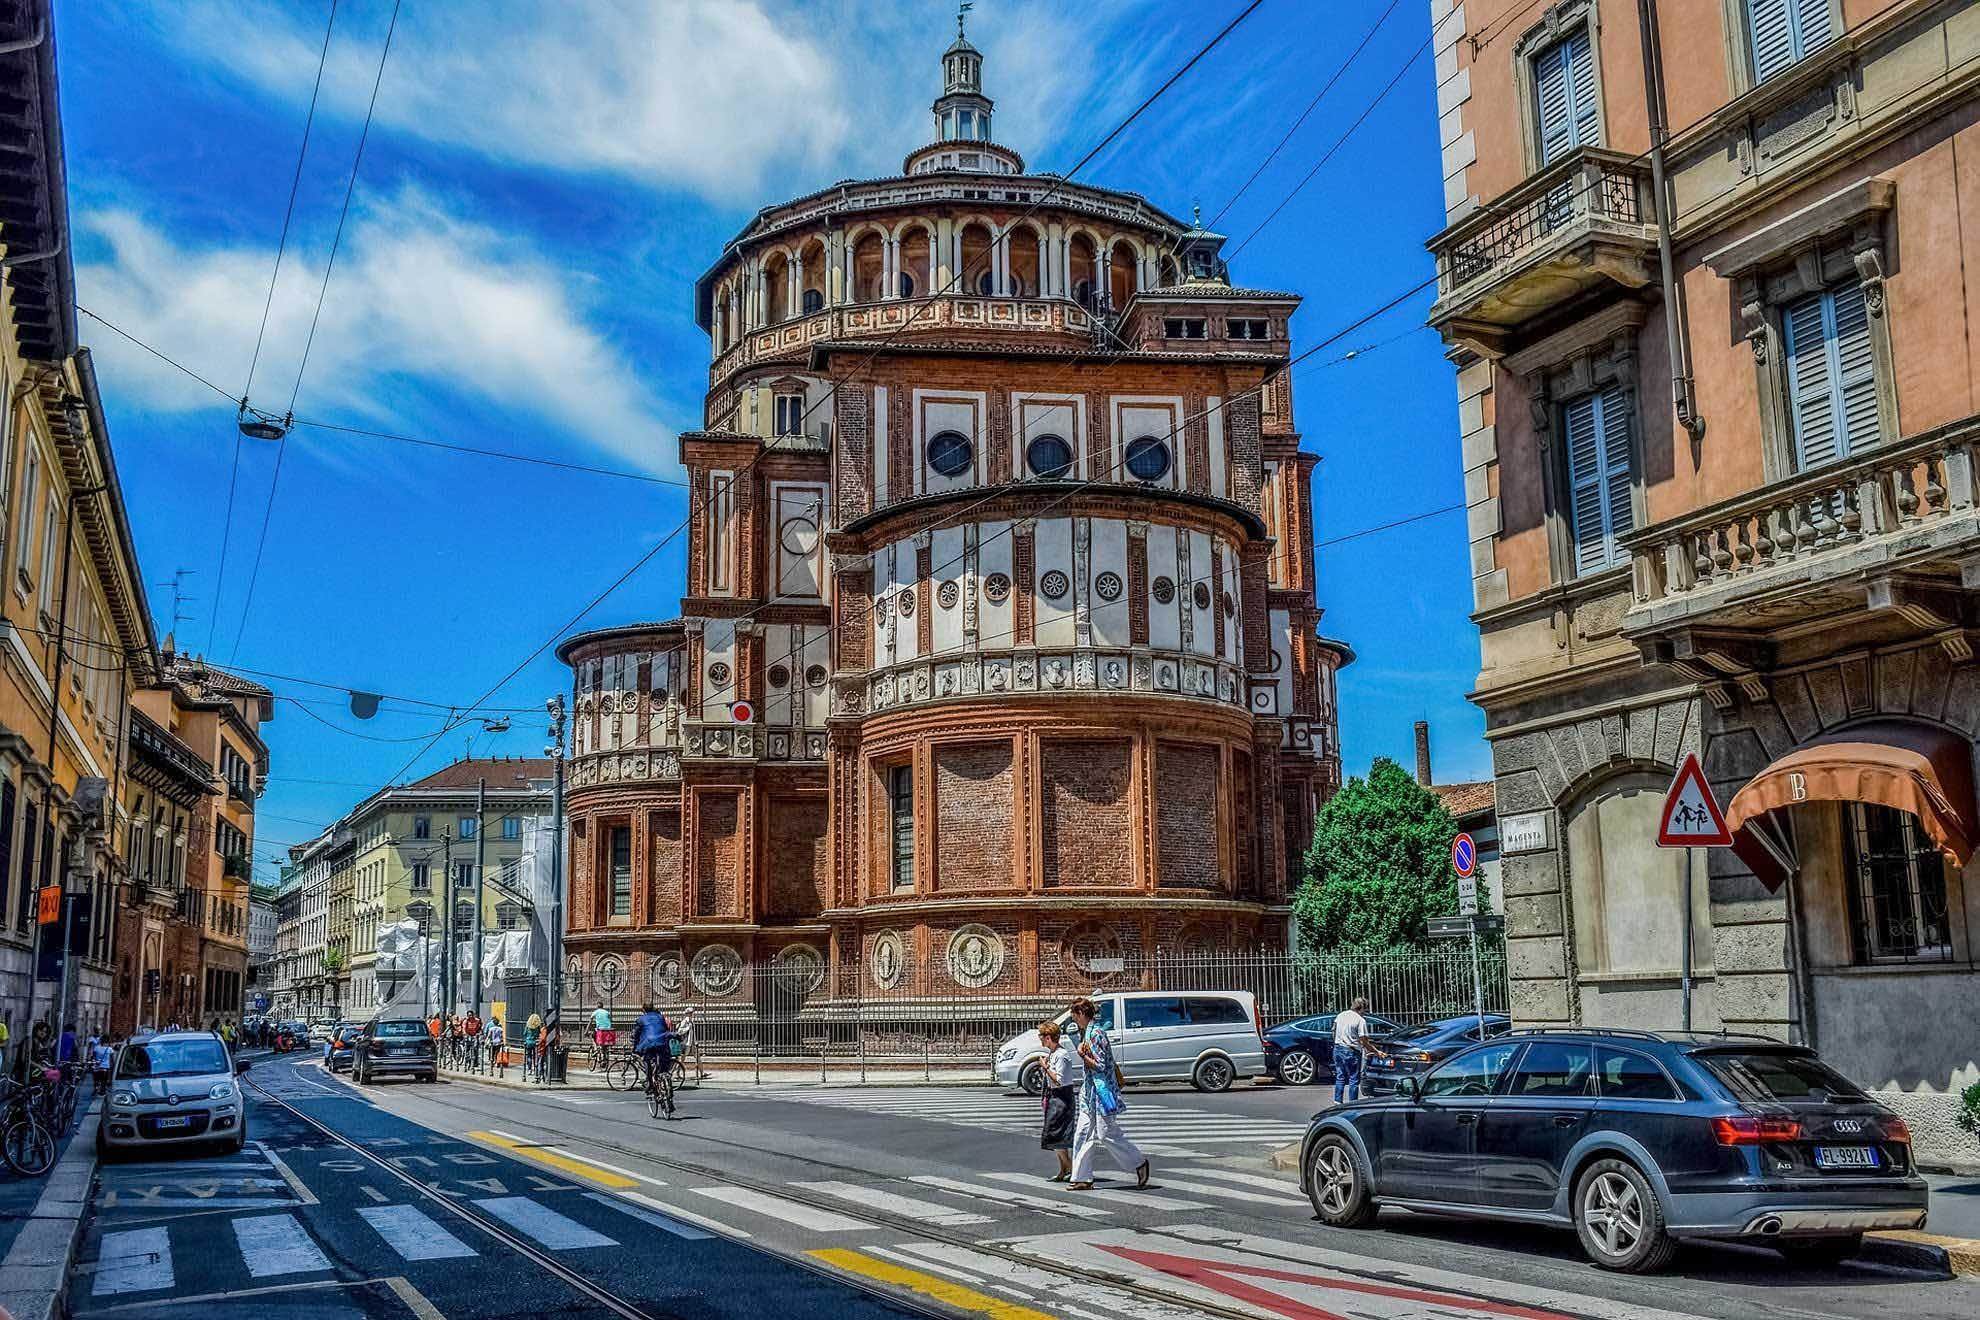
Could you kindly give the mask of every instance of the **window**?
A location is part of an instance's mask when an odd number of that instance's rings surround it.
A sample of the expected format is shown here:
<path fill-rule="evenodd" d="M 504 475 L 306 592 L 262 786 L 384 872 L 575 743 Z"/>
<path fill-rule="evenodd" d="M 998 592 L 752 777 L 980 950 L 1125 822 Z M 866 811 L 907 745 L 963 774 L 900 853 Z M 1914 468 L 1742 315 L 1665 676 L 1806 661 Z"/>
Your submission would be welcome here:
<path fill-rule="evenodd" d="M 496 907 L 496 917 L 498 929 L 504 931 L 516 930 L 519 926 L 520 916 L 520 906 L 513 902 L 501 902 Z"/>
<path fill-rule="evenodd" d="M 1847 887 L 1855 956 L 1859 963 L 1906 961 L 1950 961 L 1953 956 L 1949 930 L 1946 862 L 1911 814 L 1878 804 L 1848 803 L 1845 809 Z"/>
<path fill-rule="evenodd" d="M 58 569 L 60 538 L 60 522 L 55 495 L 51 489 L 44 513 L 39 585 L 42 611 L 47 614 L 58 607 L 56 601 L 56 576 Z"/>
<path fill-rule="evenodd" d="M 1711 1051 L 1698 1056 L 1710 1072 L 1726 1085 L 1737 1101 L 1747 1104 L 1775 1104 L 1805 1102 L 1863 1101 L 1865 1097 L 1861 1089 L 1814 1056 L 1786 1051 L 1742 1050 L 1734 1051 Z"/>
<path fill-rule="evenodd" d="M 1578 1097 L 1592 1094 L 1593 1071 L 1591 1046 L 1585 1043 L 1541 1041 L 1530 1045 L 1523 1056 L 1508 1088 L 1507 1095 L 1537 1097 Z"/>
<path fill-rule="evenodd" d="M 1151 435 L 1144 435 L 1131 441 L 1127 447 L 1125 458 L 1126 468 L 1133 477 L 1144 482 L 1157 482 L 1168 474 L 1172 463 L 1169 447 L 1165 442 Z"/>
<path fill-rule="evenodd" d="M 431 838 L 431 822 L 428 816 L 420 815 L 413 818 L 413 838 L 417 840 L 425 840 Z"/>
<path fill-rule="evenodd" d="M 796 394 L 778 394 L 775 398 L 774 408 L 775 418 L 775 435 L 780 436 L 801 436 L 805 410 L 803 396 Z"/>
<path fill-rule="evenodd" d="M 1626 393 L 1618 386 L 1570 400 L 1563 408 L 1569 488 L 1569 513 L 1575 575 L 1595 573 L 1625 561 L 1618 539 L 1633 528 L 1629 420 Z"/>
<path fill-rule="evenodd" d="M 620 826 L 611 828 L 609 839 L 610 893 L 610 916 L 617 918 L 629 918 L 631 914 L 632 888 L 631 831 L 627 827 Z"/>
<path fill-rule="evenodd" d="M 1540 165 L 1544 168 L 1579 147 L 1599 145 L 1599 125 L 1593 52 L 1588 28 L 1584 26 L 1535 55 L 1532 70 L 1535 93 Z"/>
<path fill-rule="evenodd" d="M 1125 1028 L 1129 1030 L 1187 1026 L 1190 1020 L 1183 999 L 1175 997 L 1130 998 L 1126 1006 Z"/>
<path fill-rule="evenodd" d="M 1786 347 L 1789 408 L 1795 464 L 1800 471 L 1842 459 L 1882 438 L 1875 364 L 1863 285 L 1854 283 L 1814 293 L 1783 306 L 1781 314 Z"/>
<path fill-rule="evenodd" d="M 1500 1077 L 1518 1046 L 1515 1041 L 1474 1048 L 1452 1058 L 1429 1074 L 1422 1083 L 1422 1095 L 1427 1098 L 1456 1098 L 1486 1096 L 1494 1091 Z"/>
<path fill-rule="evenodd" d="M 1234 999 L 1219 997 L 1193 997 L 1185 1000 L 1189 1021 L 1195 1025 L 1217 1025 L 1250 1023 L 1252 1019 L 1240 1002 Z"/>
<path fill-rule="evenodd" d="M 458 817 L 458 838 L 462 840 L 472 840 L 477 836 L 479 822 L 477 816 L 467 815 Z"/>
<path fill-rule="evenodd" d="M 431 888 L 430 870 L 428 862 L 417 862 L 411 866 L 411 889 L 417 892 L 428 892 Z"/>
<path fill-rule="evenodd" d="M 1263 341 L 1269 338 L 1269 321 L 1261 318 L 1234 318 L 1228 321 L 1228 337 L 1233 340 Z"/>
<path fill-rule="evenodd" d="M 956 431 L 946 430 L 936 434 L 927 442 L 926 457 L 929 467 L 942 477 L 953 478 L 960 476 L 970 468 L 973 460 L 973 449 L 967 437 Z"/>
<path fill-rule="evenodd" d="M 894 889 L 912 889 L 914 881 L 914 817 L 912 768 L 908 765 L 897 765 L 886 771 L 889 804 L 890 882 Z"/>
<path fill-rule="evenodd" d="M 33 513 L 39 499 L 41 464 L 38 440 L 31 429 L 25 433 L 25 454 L 16 551 L 16 562 L 20 577 L 21 589 L 24 593 L 32 580 L 31 561 L 34 534 Z"/>
<path fill-rule="evenodd" d="M 476 869 L 473 862 L 456 862 L 455 867 L 455 885 L 457 889 L 470 889 L 475 885 Z"/>
<path fill-rule="evenodd" d="M 1831 40 L 1832 28 L 1829 0 L 1744 0 L 1755 83 L 1762 82 L 1791 67 Z"/>
<path fill-rule="evenodd" d="M 1654 1061 L 1643 1055 L 1604 1047 L 1601 1053 L 1601 1069 L 1600 1088 L 1603 1099 L 1676 1100 L 1681 1098 L 1667 1075 Z"/>
<path fill-rule="evenodd" d="M 811 314 L 822 310 L 824 305 L 824 296 L 821 290 L 813 288 L 804 290 L 801 296 L 802 311 L 806 314 Z"/>
<path fill-rule="evenodd" d="M 475 906 L 469 902 L 463 902 L 456 905 L 454 916 L 454 929 L 457 935 L 465 933 L 471 933 L 475 924 Z"/>
<path fill-rule="evenodd" d="M 1054 434 L 1045 434 L 1034 438 L 1026 448 L 1026 464 L 1034 476 L 1049 478 L 1062 478 L 1071 471 L 1074 459 L 1072 448 L 1064 438 Z"/>
<path fill-rule="evenodd" d="M 518 841 L 521 836 L 521 819 L 513 815 L 502 817 L 501 826 L 501 838 L 506 841 Z"/>
<path fill-rule="evenodd" d="M 1202 318 L 1165 318 L 1163 323 L 1165 339 L 1189 339 L 1199 340 L 1207 338 L 1206 321 Z"/>

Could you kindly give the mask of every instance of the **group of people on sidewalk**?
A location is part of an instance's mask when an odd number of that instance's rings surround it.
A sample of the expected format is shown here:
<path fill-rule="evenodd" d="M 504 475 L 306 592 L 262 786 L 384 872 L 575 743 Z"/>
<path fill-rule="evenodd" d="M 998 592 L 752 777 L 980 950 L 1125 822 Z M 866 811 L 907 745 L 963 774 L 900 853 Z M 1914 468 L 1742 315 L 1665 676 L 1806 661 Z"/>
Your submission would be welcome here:
<path fill-rule="evenodd" d="M 1049 1055 L 1045 1063 L 1046 1080 L 1041 1148 L 1056 1152 L 1060 1169 L 1050 1180 L 1067 1183 L 1070 1190 L 1080 1191 L 1092 1189 L 1094 1164 L 1102 1149 L 1141 1186 L 1148 1184 L 1150 1162 L 1122 1130 L 1120 1116 L 1126 1106 L 1121 1094 L 1122 1080 L 1108 1033 L 1096 1024 L 1097 1010 L 1091 999 L 1081 998 L 1071 1006 L 1070 1021 L 1063 1029 L 1057 1021 L 1043 1022 L 1037 1030 Z"/>

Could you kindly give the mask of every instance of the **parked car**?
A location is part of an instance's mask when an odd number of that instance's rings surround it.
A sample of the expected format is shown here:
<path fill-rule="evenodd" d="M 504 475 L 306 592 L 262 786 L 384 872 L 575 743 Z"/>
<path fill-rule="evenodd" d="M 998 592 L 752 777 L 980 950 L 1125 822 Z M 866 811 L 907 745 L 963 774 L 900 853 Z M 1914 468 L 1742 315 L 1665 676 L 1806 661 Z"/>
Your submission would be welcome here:
<path fill-rule="evenodd" d="M 425 1022 L 414 1019 L 375 1019 L 364 1025 L 354 1043 L 352 1068 L 357 1082 L 368 1084 L 375 1078 L 390 1075 L 411 1075 L 429 1082 L 437 1081 L 437 1061 L 434 1041 Z"/>
<path fill-rule="evenodd" d="M 1262 1037 L 1265 1066 L 1282 1082 L 1292 1086 L 1333 1081 L 1332 1048 L 1336 1014 L 1327 1013 L 1280 1024 L 1266 1031 Z M 1367 1030 L 1370 1037 L 1384 1037 L 1403 1029 L 1393 1021 L 1371 1014 L 1366 1014 Z"/>
<path fill-rule="evenodd" d="M 307 1031 L 303 1024 L 296 1022 L 276 1024 L 271 1043 L 273 1049 L 279 1053 L 286 1053 L 305 1046 L 307 1042 Z"/>
<path fill-rule="evenodd" d="M 1511 1029 L 1510 1019 L 1503 1014 L 1484 1014 L 1482 1038 L 1479 1031 L 1480 1017 L 1475 1014 L 1449 1018 L 1403 1029 L 1376 1041 L 1380 1051 L 1372 1051 L 1366 1060 L 1363 1077 L 1363 1092 L 1373 1095 L 1394 1093 L 1400 1077 L 1420 1075 L 1466 1046 L 1503 1035 Z"/>
<path fill-rule="evenodd" d="M 1109 1034 L 1123 1078 L 1129 1082 L 1188 1081 L 1200 1091 L 1215 1092 L 1227 1089 L 1235 1079 L 1263 1075 L 1266 1070 L 1255 996 L 1245 991 L 1156 992 L 1098 994 L 1090 995 L 1098 1011 L 1095 1023 Z M 1038 1095 L 1044 1087 L 1042 1063 L 1047 1054 L 1033 1028 L 999 1046 L 992 1067 L 994 1081 Z M 1062 1025 L 1071 1020 L 1069 1012 L 1057 1018 Z"/>
<path fill-rule="evenodd" d="M 1667 1264 L 1679 1239 L 1722 1239 L 1766 1244 L 1793 1260 L 1828 1264 L 1856 1254 L 1866 1230 L 1922 1228 L 1928 1213 L 1927 1187 L 1915 1168 L 1906 1123 L 1806 1049 L 1755 1036 L 1552 1029 L 1516 1032 L 1461 1050 L 1422 1075 L 1403 1077 L 1396 1095 L 1333 1108 L 1315 1117 L 1301 1148 L 1302 1181 L 1319 1219 L 1333 1227 L 1365 1227 L 1384 1206 L 1573 1227 L 1587 1256 L 1602 1269 L 1645 1273 Z"/>
<path fill-rule="evenodd" d="M 155 1034 L 123 1044 L 115 1053 L 109 1097 L 96 1137 L 98 1157 L 106 1159 L 121 1151 L 220 1142 L 233 1151 L 241 1150 L 246 1138 L 246 1112 L 237 1076 L 251 1067 L 248 1061 L 235 1061 L 222 1038 L 212 1031 L 181 1031 Z"/>
<path fill-rule="evenodd" d="M 332 1073 L 352 1068 L 355 1043 L 362 1030 L 358 1024 L 344 1023 L 333 1028 L 326 1043 L 325 1065 Z"/>

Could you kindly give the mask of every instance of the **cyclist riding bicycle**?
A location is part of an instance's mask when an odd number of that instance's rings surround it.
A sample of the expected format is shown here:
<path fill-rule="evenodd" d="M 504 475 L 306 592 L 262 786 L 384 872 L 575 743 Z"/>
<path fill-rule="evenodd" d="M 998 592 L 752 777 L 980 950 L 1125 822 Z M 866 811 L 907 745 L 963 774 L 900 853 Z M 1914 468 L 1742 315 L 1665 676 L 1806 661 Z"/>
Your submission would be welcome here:
<path fill-rule="evenodd" d="M 663 1074 L 671 1065 L 671 1043 L 674 1033 L 665 1016 L 649 1001 L 644 1006 L 637 1022 L 634 1049 L 650 1072 L 657 1067 Z"/>

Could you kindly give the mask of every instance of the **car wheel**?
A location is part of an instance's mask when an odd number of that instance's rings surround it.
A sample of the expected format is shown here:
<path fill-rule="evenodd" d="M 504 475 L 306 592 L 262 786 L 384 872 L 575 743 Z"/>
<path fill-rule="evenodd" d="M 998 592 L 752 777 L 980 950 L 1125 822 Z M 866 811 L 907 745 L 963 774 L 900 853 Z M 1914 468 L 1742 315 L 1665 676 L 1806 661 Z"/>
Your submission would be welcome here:
<path fill-rule="evenodd" d="M 1818 1267 L 1839 1265 L 1859 1254 L 1863 1240 L 1863 1233 L 1852 1233 L 1841 1236 L 1779 1241 L 1770 1244 L 1789 1262 L 1800 1266 Z"/>
<path fill-rule="evenodd" d="M 1598 1268 L 1631 1273 L 1650 1273 L 1668 1265 L 1678 1246 L 1666 1231 L 1662 1206 L 1644 1175 L 1633 1165 L 1618 1159 L 1601 1159 L 1588 1166 L 1577 1185 L 1574 1203 L 1574 1222 L 1585 1252 Z"/>
<path fill-rule="evenodd" d="M 1216 1093 L 1226 1091 L 1234 1080 L 1235 1070 L 1229 1059 L 1213 1055 L 1204 1058 L 1197 1063 L 1191 1077 L 1192 1086 L 1200 1092 Z"/>
<path fill-rule="evenodd" d="M 1019 1086 L 1027 1095 L 1040 1096 L 1045 1088 L 1045 1077 L 1042 1065 L 1034 1060 L 1021 1069 L 1018 1079 Z"/>
<path fill-rule="evenodd" d="M 371 1080 L 369 1070 L 367 1069 L 358 1069 L 355 1073 L 356 1080 L 362 1085 L 369 1085 Z"/>
<path fill-rule="evenodd" d="M 1329 1132 L 1317 1141 L 1308 1162 L 1304 1181 L 1307 1193 L 1317 1216 L 1332 1228 L 1363 1228 L 1376 1218 L 1377 1209 L 1371 1194 L 1370 1180 L 1364 1174 L 1358 1152 L 1344 1135 Z"/>
<path fill-rule="evenodd" d="M 1276 1072 L 1280 1081 L 1289 1085 L 1311 1085 L 1317 1078 L 1317 1061 L 1310 1051 L 1303 1049 L 1292 1049 L 1282 1055 L 1277 1063 Z"/>

